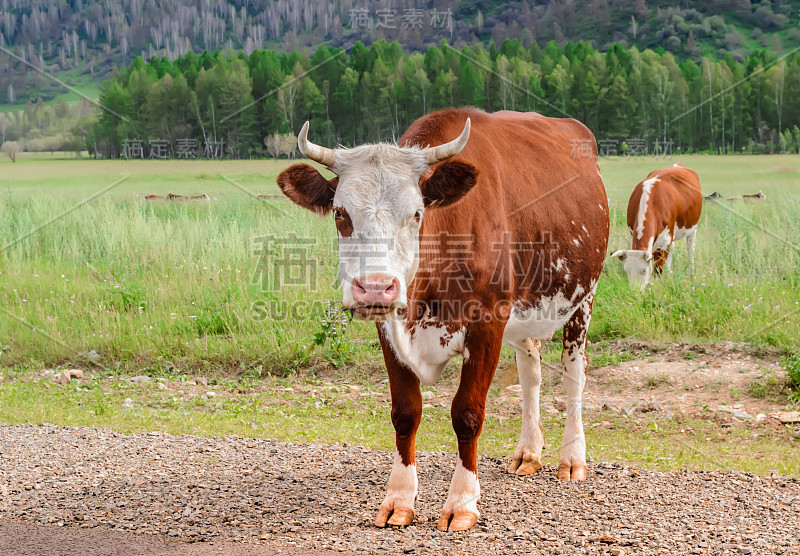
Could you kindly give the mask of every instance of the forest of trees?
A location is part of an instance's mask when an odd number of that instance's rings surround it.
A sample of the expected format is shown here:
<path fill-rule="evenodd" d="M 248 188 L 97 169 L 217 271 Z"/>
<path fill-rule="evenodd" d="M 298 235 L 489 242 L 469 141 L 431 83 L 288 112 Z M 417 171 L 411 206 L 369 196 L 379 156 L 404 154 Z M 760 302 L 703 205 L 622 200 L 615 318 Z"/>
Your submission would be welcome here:
<path fill-rule="evenodd" d="M 90 152 L 101 157 L 120 157 L 129 141 L 142 141 L 143 150 L 137 156 L 151 156 L 150 142 L 158 141 L 163 155 L 172 156 L 190 139 L 198 146 L 197 156 L 249 157 L 274 155 L 269 138 L 276 134 L 296 133 L 305 120 L 311 120 L 314 140 L 326 145 L 347 145 L 398 138 L 414 119 L 432 110 L 450 106 L 471 105 L 493 111 L 501 109 L 532 110 L 551 116 L 577 118 L 593 130 L 598 140 L 614 144 L 619 151 L 636 148 L 638 155 L 664 149 L 723 153 L 738 152 L 797 152 L 800 147 L 800 53 L 779 59 L 763 50 L 738 63 L 729 56 L 722 60 L 678 61 L 670 53 L 615 46 L 602 54 L 584 43 L 525 48 L 519 41 L 504 41 L 500 47 L 453 48 L 446 43 L 418 54 L 405 54 L 399 44 L 380 41 L 369 48 L 357 43 L 349 52 L 321 47 L 310 57 L 300 51 L 284 54 L 266 50 L 188 54 L 173 61 L 164 58 L 138 59 L 103 85 L 100 96 L 101 110 L 95 125 L 85 133 L 85 143 Z M 203 151 L 208 143 L 216 145 L 216 154 Z"/>
<path fill-rule="evenodd" d="M 643 49 L 661 47 L 683 59 L 731 55 L 737 62 L 761 47 L 777 53 L 800 45 L 799 0 L 451 0 L 416 0 L 399 4 L 389 0 L 51 0 L 0 0 L 0 45 L 14 54 L 0 52 L 0 103 L 12 104 L 51 99 L 68 90 L 31 68 L 59 76 L 69 86 L 109 77 L 115 66 L 128 66 L 137 56 L 175 58 L 191 52 L 237 49 L 249 53 L 266 48 L 285 52 L 322 45 L 349 49 L 357 40 L 369 45 L 381 40 L 398 41 L 407 52 L 421 52 L 445 39 L 454 45 L 501 43 L 507 39 L 518 39 L 527 50 L 535 43 L 542 49 L 552 39 L 562 47 L 569 41 L 583 41 L 604 52 L 615 44 Z"/>

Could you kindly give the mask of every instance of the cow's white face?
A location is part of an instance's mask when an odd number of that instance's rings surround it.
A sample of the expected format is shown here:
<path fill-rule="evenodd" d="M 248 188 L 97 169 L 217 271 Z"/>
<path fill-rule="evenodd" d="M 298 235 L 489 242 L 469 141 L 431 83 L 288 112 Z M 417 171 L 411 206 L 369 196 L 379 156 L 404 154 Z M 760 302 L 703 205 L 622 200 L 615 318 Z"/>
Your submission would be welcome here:
<path fill-rule="evenodd" d="M 359 317 L 374 320 L 385 318 L 395 310 L 407 307 L 407 288 L 417 272 L 419 257 L 419 233 L 425 210 L 425 204 L 419 184 L 420 177 L 429 170 L 423 151 L 383 145 L 368 145 L 344 152 L 338 151 L 336 165 L 333 169 L 340 177 L 333 200 L 333 213 L 339 236 L 340 276 L 343 294 L 343 307 L 354 309 Z"/>
<path fill-rule="evenodd" d="M 457 154 L 467 142 L 470 126 L 468 120 L 459 139 L 438 147 L 424 149 L 383 144 L 366 145 L 350 149 L 326 149 L 306 142 L 307 123 L 299 138 L 300 150 L 311 158 L 324 164 L 338 176 L 328 181 L 309 165 L 295 165 L 283 171 L 278 177 L 278 184 L 286 195 L 297 204 L 320 213 L 332 211 L 339 238 L 340 278 L 343 291 L 343 307 L 353 309 L 356 317 L 368 320 L 386 320 L 398 309 L 408 307 L 407 290 L 417 271 L 419 263 L 419 235 L 425 211 L 449 205 L 463 197 L 476 182 L 477 172 L 473 166 L 460 161 L 449 161 L 438 164 L 431 173 L 430 166 Z"/>
<path fill-rule="evenodd" d="M 623 262 L 623 267 L 628 277 L 629 284 L 633 287 L 644 289 L 649 282 L 653 272 L 653 254 L 648 251 L 640 250 L 622 250 L 614 253 L 611 257 L 616 257 Z"/>

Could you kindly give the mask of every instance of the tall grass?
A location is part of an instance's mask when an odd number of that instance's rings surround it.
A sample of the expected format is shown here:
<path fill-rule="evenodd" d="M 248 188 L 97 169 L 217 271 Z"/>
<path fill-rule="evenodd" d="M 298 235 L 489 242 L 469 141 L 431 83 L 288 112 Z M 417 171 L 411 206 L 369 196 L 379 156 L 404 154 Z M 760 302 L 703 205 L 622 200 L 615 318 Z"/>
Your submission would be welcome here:
<path fill-rule="evenodd" d="M 62 213 L 85 198 L 71 174 L 68 189 L 42 185 L 36 179 L 2 178 L 9 185 L 0 199 L 0 243 L 11 246 L 0 253 L 0 305 L 5 315 L 0 320 L 0 364 L 36 367 L 84 361 L 94 349 L 105 365 L 201 367 L 285 373 L 307 362 L 314 364 L 327 358 L 323 349 L 311 350 L 329 299 L 340 299 L 333 223 L 281 200 L 257 201 L 234 190 L 207 204 L 147 204 L 131 196 L 103 196 L 59 218 Z M 609 260 L 599 286 L 590 338 L 594 340 L 621 338 L 672 341 L 742 341 L 781 346 L 795 345 L 800 335 L 800 210 L 797 190 L 771 192 L 767 201 L 706 206 L 699 230 L 694 275 L 688 273 L 684 244 L 678 243 L 673 273 L 656 280 L 645 292 L 632 292 L 617 260 Z M 264 273 L 274 270 L 267 259 L 259 261 L 256 238 L 272 234 L 284 237 L 290 231 L 314 241 L 309 256 L 316 271 L 316 287 L 286 285 L 274 291 L 263 289 Z M 631 244 L 623 216 L 628 192 L 641 177 L 638 166 L 611 168 L 612 230 L 610 248 L 621 248 Z M 340 347 L 351 364 L 379 362 L 374 326 L 354 321 Z M 157 176 L 141 176 L 141 192 L 198 191 L 197 176 L 169 172 L 170 163 L 160 163 Z M 275 191 L 274 175 L 264 177 L 252 171 L 240 177 L 251 189 Z M 223 180 L 208 178 L 205 189 L 223 186 Z M 29 236 L 29 232 L 53 218 L 53 222 Z"/>
<path fill-rule="evenodd" d="M 315 321 L 307 312 L 316 308 L 308 303 L 303 311 L 287 310 L 297 303 L 336 297 L 332 288 L 335 264 L 324 252 L 331 235 L 324 222 L 301 211 L 278 212 L 273 206 L 246 199 L 204 204 L 149 205 L 141 202 L 100 199 L 66 216 L 13 245 L 1 255 L 3 308 L 13 316 L 0 320 L 0 336 L 8 346 L 1 363 L 53 364 L 63 360 L 76 360 L 93 349 L 110 361 L 165 362 L 176 365 L 211 365 L 266 364 L 271 372 L 292 364 L 305 349 L 305 339 L 313 336 Z M 280 230 L 296 230 L 318 242 L 312 258 L 319 262 L 318 291 L 309 293 L 305 287 L 282 287 L 278 292 L 263 292 L 254 238 Z M 74 200 L 40 197 L 0 204 L 0 238 L 18 238 L 59 213 Z M 276 312 L 278 301 L 287 311 Z"/>

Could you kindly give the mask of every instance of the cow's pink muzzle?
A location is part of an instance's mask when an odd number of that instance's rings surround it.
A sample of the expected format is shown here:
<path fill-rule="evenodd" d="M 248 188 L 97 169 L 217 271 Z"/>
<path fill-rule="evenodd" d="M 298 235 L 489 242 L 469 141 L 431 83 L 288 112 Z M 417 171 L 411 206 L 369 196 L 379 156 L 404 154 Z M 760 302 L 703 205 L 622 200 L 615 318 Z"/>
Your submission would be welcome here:
<path fill-rule="evenodd" d="M 380 275 L 371 275 L 357 279 L 353 279 L 352 286 L 352 291 L 353 297 L 357 304 L 359 309 L 364 309 L 387 310 L 393 306 L 398 297 L 400 290 L 399 282 L 396 278 Z"/>

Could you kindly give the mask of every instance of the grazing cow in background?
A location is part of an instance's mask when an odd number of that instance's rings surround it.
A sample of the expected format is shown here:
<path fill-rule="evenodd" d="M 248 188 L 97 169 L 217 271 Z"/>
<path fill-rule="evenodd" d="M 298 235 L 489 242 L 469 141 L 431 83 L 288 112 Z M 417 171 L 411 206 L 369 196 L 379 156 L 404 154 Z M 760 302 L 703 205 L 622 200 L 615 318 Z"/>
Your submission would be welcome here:
<path fill-rule="evenodd" d="M 603 267 L 609 232 L 609 212 L 592 133 L 578 121 L 507 111 L 490 114 L 467 107 L 436 112 L 417 119 L 396 144 L 371 144 L 349 149 L 329 149 L 309 142 L 307 122 L 297 138 L 301 153 L 331 170 L 336 176 L 329 180 L 309 165 L 293 165 L 277 176 L 280 188 L 294 203 L 322 214 L 332 211 L 338 235 L 343 304 L 358 318 L 375 321 L 389 377 L 397 449 L 384 500 L 375 519 L 376 526 L 409 525 L 413 521 L 417 484 L 414 441 L 422 414 L 421 384 L 434 384 L 452 357 L 463 356 L 460 384 L 450 410 L 460 455 L 437 527 L 441 530 L 467 530 L 478 521 L 477 443 L 484 421 L 486 399 L 504 341 L 515 348 L 523 399 L 522 432 L 508 471 L 522 476 L 539 471 L 544 440 L 539 413 L 541 366 L 538 343 L 563 327 L 562 362 L 569 406 L 557 475 L 560 480 L 584 480 L 587 474 L 581 400 L 587 363 L 586 338 L 596 286 Z M 576 140 L 591 146 L 582 157 L 570 156 Z"/>
<path fill-rule="evenodd" d="M 691 268 L 693 261 L 695 238 L 703 200 L 697 172 L 677 163 L 666 168 L 652 171 L 647 178 L 636 186 L 629 200 L 627 211 L 627 222 L 629 230 L 633 237 L 631 249 L 617 251 L 611 255 L 623 261 L 630 284 L 645 288 L 654 271 L 659 274 L 665 267 L 671 271 L 673 243 L 685 238 Z"/>

